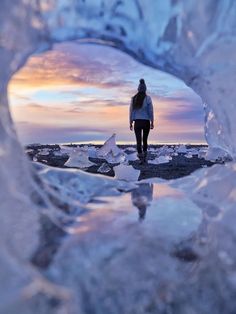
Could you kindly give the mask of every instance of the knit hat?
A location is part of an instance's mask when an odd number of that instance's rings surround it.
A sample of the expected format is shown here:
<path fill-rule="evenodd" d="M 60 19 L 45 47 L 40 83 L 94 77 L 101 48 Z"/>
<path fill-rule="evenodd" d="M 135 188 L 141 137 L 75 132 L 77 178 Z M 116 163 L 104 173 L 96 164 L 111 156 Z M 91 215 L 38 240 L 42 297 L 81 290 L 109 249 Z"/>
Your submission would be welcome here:
<path fill-rule="evenodd" d="M 138 91 L 141 92 L 146 92 L 146 88 L 147 90 L 146 86 L 145 81 L 144 79 L 140 79 L 139 83 L 140 81 L 140 83 L 138 87 Z"/>

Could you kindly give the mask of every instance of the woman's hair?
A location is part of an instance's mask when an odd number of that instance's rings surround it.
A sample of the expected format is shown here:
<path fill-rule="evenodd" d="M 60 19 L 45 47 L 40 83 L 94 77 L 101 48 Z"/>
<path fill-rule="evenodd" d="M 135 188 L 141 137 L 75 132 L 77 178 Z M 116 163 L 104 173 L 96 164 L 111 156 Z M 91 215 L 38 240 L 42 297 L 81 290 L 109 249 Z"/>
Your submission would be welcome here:
<path fill-rule="evenodd" d="M 133 109 L 139 109 L 143 106 L 143 102 L 146 96 L 146 92 L 138 92 L 133 98 Z"/>
<path fill-rule="evenodd" d="M 145 99 L 146 95 L 146 86 L 145 81 L 144 79 L 140 79 L 138 88 L 138 92 L 133 98 L 133 108 L 136 109 L 140 109 L 142 107 L 144 99 Z"/>

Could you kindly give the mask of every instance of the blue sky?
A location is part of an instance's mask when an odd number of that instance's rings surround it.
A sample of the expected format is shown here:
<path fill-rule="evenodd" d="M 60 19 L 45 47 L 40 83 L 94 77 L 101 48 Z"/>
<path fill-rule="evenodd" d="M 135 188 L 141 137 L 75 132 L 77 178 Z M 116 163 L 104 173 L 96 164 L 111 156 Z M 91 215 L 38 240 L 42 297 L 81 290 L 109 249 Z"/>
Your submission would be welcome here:
<path fill-rule="evenodd" d="M 128 114 L 130 99 L 137 91 L 138 82 L 141 77 L 145 79 L 148 89 L 148 94 L 152 97 L 155 115 L 155 128 L 150 135 L 150 142 L 171 143 L 175 142 L 194 143 L 204 142 L 203 127 L 203 110 L 201 99 L 181 81 L 172 76 L 140 64 L 129 56 L 113 48 L 89 44 L 80 44 L 73 42 L 53 46 L 53 50 L 31 57 L 23 69 L 16 74 L 10 85 L 10 97 L 11 109 L 16 125 L 19 136 L 24 143 L 38 142 L 42 143 L 87 142 L 103 141 L 112 134 L 116 133 L 118 142 L 134 142 L 134 134 L 129 131 Z"/>

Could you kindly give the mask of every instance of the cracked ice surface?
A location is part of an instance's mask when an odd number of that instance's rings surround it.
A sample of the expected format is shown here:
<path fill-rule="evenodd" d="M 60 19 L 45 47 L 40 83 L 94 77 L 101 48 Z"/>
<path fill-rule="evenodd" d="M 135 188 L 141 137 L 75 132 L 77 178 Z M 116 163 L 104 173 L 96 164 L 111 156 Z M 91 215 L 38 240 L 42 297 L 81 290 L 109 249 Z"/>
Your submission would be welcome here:
<path fill-rule="evenodd" d="M 68 170 L 51 168 L 52 167 L 43 167 L 39 173 L 40 175 L 49 186 L 57 190 L 64 199 L 70 199 L 77 200 L 82 203 L 87 203 L 97 196 L 119 195 L 121 191 L 128 191 L 133 189 L 135 185 L 131 183 L 126 183 L 114 180 L 111 178 L 101 176 L 97 176 L 76 170 L 72 169 Z"/>
<path fill-rule="evenodd" d="M 118 206 L 117 217 L 119 212 L 133 208 L 129 202 L 123 201 L 129 194 L 121 195 L 122 200 L 115 196 L 110 202 L 101 201 L 93 205 L 97 208 L 96 215 L 91 217 L 91 225 L 81 220 L 78 229 L 74 228 L 74 237 L 70 235 L 56 255 L 48 273 L 47 279 L 29 262 L 39 242 L 40 216 L 48 214 L 48 208 L 56 208 L 48 196 L 50 186 L 64 196 L 77 199 L 76 189 L 90 180 L 83 180 L 72 171 L 64 170 L 60 173 L 47 170 L 44 175 L 35 173 L 25 156 L 16 136 L 8 108 L 7 86 L 12 74 L 24 64 L 31 53 L 51 48 L 53 42 L 75 39 L 111 45 L 129 53 L 141 62 L 173 74 L 182 79 L 199 94 L 206 105 L 206 137 L 211 149 L 223 150 L 236 160 L 236 111 L 235 107 L 236 91 L 235 87 L 236 75 L 236 2 L 232 0 L 208 0 L 204 1 L 186 0 L 167 1 L 157 0 L 148 2 L 135 0 L 89 0 L 85 1 L 75 0 L 48 1 L 2 0 L 0 14 L 0 36 L 1 40 L 0 59 L 0 201 L 1 207 L 0 232 L 1 246 L 0 260 L 1 291 L 0 313 L 86 313 L 95 310 L 99 313 L 140 313 L 150 312 L 201 313 L 230 313 L 235 312 L 235 267 L 236 263 L 235 246 L 235 210 L 236 172 L 235 163 L 200 170 L 189 177 L 169 183 L 185 192 L 181 203 L 187 203 L 190 210 L 200 208 L 202 212 L 202 222 L 197 230 L 198 218 L 187 239 L 170 248 L 156 226 L 159 220 L 149 220 L 148 225 L 133 223 L 132 214 L 117 220 L 109 212 L 109 208 Z M 197 258 L 196 262 L 181 262 L 172 256 L 183 256 L 184 252 L 189 252 L 189 246 Z M 169 199 L 163 203 L 171 207 L 177 199 L 171 193 L 162 197 Z M 92 183 L 92 190 L 83 192 L 88 200 L 96 188 Z M 114 190 L 119 190 L 118 183 L 114 183 Z M 61 285 L 57 290 L 52 282 Z M 162 192 L 162 186 L 158 185 L 157 190 Z M 158 211 L 158 201 L 154 210 Z M 107 208 L 107 215 L 102 215 Z M 105 225 L 106 217 L 109 223 Z M 67 289 L 62 289 L 66 283 Z"/>

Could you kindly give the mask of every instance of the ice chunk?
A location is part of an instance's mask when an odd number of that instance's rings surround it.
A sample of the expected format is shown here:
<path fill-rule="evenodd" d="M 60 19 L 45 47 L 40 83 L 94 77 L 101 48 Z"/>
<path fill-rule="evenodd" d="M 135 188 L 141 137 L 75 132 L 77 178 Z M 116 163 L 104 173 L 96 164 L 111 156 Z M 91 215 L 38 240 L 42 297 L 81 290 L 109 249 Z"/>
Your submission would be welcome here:
<path fill-rule="evenodd" d="M 199 153 L 199 149 L 195 148 L 192 148 L 188 149 L 187 153 L 193 155 L 198 155 Z"/>
<path fill-rule="evenodd" d="M 164 155 L 171 155 L 174 151 L 174 149 L 170 147 L 169 147 L 166 145 L 163 146 L 157 150 L 159 156 Z"/>
<path fill-rule="evenodd" d="M 95 197 L 100 196 L 107 196 L 118 195 L 121 193 L 118 191 L 128 191 L 132 190 L 135 186 L 131 183 L 127 182 L 121 182 L 112 178 L 106 176 L 99 175 L 95 175 L 82 171 L 75 169 L 62 169 L 50 167 L 44 165 L 38 169 L 40 177 L 42 178 L 47 185 L 56 189 L 61 197 L 66 200 L 70 201 L 71 200 L 79 201 L 82 203 L 87 203 Z"/>
<path fill-rule="evenodd" d="M 108 163 L 113 164 L 121 163 L 125 162 L 125 154 L 122 152 L 117 155 L 114 155 L 112 151 L 110 151 L 104 158 Z"/>
<path fill-rule="evenodd" d="M 184 156 L 189 159 L 193 158 L 193 157 L 192 153 L 189 152 Z"/>
<path fill-rule="evenodd" d="M 83 169 L 83 168 L 87 168 L 93 165 L 94 165 L 94 163 L 90 161 L 88 155 L 88 151 L 83 149 L 79 147 L 70 153 L 70 157 L 69 158 L 65 164 L 65 166 L 70 167 L 75 167 Z"/>
<path fill-rule="evenodd" d="M 116 139 L 115 141 L 116 134 L 113 134 L 104 144 L 97 152 L 97 157 L 105 159 L 108 163 L 114 164 L 119 163 L 123 163 L 125 160 L 125 154 L 122 149 L 119 148 L 116 144 Z"/>
<path fill-rule="evenodd" d="M 158 149 L 154 147 L 150 147 L 147 149 L 151 152 L 156 152 L 157 150 Z"/>
<path fill-rule="evenodd" d="M 134 153 L 130 154 L 126 154 L 126 160 L 129 161 L 134 161 L 138 159 L 137 154 L 138 153 Z"/>
<path fill-rule="evenodd" d="M 228 153 L 221 148 L 215 148 L 217 147 L 213 148 L 213 147 L 209 149 L 206 154 L 205 157 L 206 160 L 214 161 L 219 160 L 224 160 L 231 159 Z"/>
<path fill-rule="evenodd" d="M 59 156 L 57 157 L 64 156 L 68 156 L 68 154 L 60 150 L 56 150 L 58 151 L 54 151 L 53 154 L 55 156 Z"/>
<path fill-rule="evenodd" d="M 104 173 L 108 173 L 111 169 L 107 163 L 103 163 L 98 169 L 97 172 Z"/>
<path fill-rule="evenodd" d="M 91 158 L 97 158 L 97 148 L 94 146 L 89 146 L 88 149 L 88 156 Z"/>
<path fill-rule="evenodd" d="M 179 153 L 183 154 L 187 153 L 187 149 L 185 145 L 180 145 L 176 148 L 176 152 Z"/>
<path fill-rule="evenodd" d="M 140 170 L 137 170 L 132 167 L 133 166 L 122 165 L 123 164 L 116 166 L 113 169 L 115 173 L 115 178 L 119 180 L 130 181 L 137 181 L 139 177 L 140 173 Z"/>
<path fill-rule="evenodd" d="M 101 157 L 106 157 L 110 152 L 114 157 L 122 153 L 122 151 L 116 144 L 116 134 L 113 134 L 104 144 L 99 150 L 98 148 L 97 155 L 98 157 L 103 158 Z"/>
<path fill-rule="evenodd" d="M 155 160 L 150 160 L 150 164 L 160 164 L 167 163 L 172 160 L 172 157 L 170 156 L 160 156 L 154 159 Z"/>
<path fill-rule="evenodd" d="M 76 151 L 78 147 L 72 146 L 70 146 L 60 145 L 60 151 L 62 154 L 66 154 L 69 155 L 75 151 Z"/>
<path fill-rule="evenodd" d="M 38 153 L 37 154 L 37 155 L 42 156 L 46 156 L 50 154 L 50 149 L 46 148 L 42 149 L 40 149 Z"/>
<path fill-rule="evenodd" d="M 207 148 L 201 148 L 198 152 L 198 158 L 205 158 L 208 150 Z"/>
<path fill-rule="evenodd" d="M 136 150 L 136 148 L 132 147 L 128 147 L 124 150 L 128 151 L 133 152 L 137 151 Z"/>

